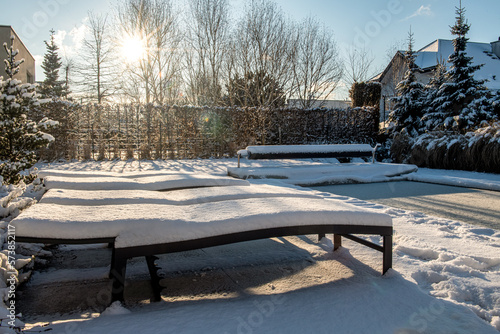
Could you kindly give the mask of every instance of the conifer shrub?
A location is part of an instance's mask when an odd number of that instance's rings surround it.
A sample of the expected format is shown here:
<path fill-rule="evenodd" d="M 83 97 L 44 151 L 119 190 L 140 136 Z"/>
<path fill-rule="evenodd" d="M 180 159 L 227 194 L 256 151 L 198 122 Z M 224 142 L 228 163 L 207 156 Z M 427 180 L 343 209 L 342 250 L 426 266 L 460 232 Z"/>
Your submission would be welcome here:
<path fill-rule="evenodd" d="M 377 82 L 354 82 L 349 92 L 353 107 L 361 107 L 365 106 L 378 107 L 380 102 L 381 96 L 381 84 Z"/>
<path fill-rule="evenodd" d="M 398 133 L 393 136 L 392 144 L 390 149 L 393 162 L 400 163 L 407 163 L 411 157 L 412 144 L 409 136 L 405 133 Z"/>
<path fill-rule="evenodd" d="M 5 42 L 3 45 L 7 56 L 4 62 L 7 75 L 6 81 L 0 77 L 0 175 L 3 179 L 3 184 L 17 184 L 23 181 L 30 184 L 36 176 L 28 171 L 38 160 L 38 150 L 54 140 L 52 136 L 42 131 L 58 124 L 44 117 L 38 123 L 29 117 L 40 105 L 36 92 L 35 85 L 22 82 L 14 78 L 19 71 L 19 67 L 25 59 L 15 60 L 19 52 L 13 48 L 14 36 L 11 36 L 10 47 Z"/>
<path fill-rule="evenodd" d="M 483 172 L 500 173 L 500 122 L 494 122 L 490 124 L 486 124 L 481 128 L 473 132 L 469 132 L 465 135 L 442 132 L 427 133 L 416 138 L 413 143 L 409 144 L 412 140 L 407 138 L 395 140 L 391 149 L 393 156 L 399 156 L 393 161 L 405 163 L 411 163 L 421 167 L 425 167 L 441 169 L 450 169 L 465 170 Z M 410 150 L 410 154 L 407 154 L 407 145 L 411 146 Z"/>

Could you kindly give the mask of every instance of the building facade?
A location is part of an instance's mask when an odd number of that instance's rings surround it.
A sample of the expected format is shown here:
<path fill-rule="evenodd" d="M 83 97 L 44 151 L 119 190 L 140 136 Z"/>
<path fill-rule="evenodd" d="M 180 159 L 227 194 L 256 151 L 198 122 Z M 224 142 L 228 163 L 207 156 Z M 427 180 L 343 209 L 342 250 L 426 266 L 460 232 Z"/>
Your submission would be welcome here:
<path fill-rule="evenodd" d="M 13 78 L 20 80 L 24 83 L 35 83 L 35 60 L 33 56 L 24 44 L 11 26 L 0 25 L 0 42 L 2 45 L 2 50 L 0 50 L 1 59 L 5 59 L 7 55 L 3 47 L 3 43 L 7 43 L 7 47 L 9 47 L 11 42 L 11 36 L 15 36 L 14 43 L 14 49 L 19 50 L 19 54 L 16 56 L 16 60 L 24 59 L 25 60 L 20 66 L 20 71 Z M 4 66 L 0 66 L 0 77 L 1 75 L 5 80 L 7 77 Z"/>

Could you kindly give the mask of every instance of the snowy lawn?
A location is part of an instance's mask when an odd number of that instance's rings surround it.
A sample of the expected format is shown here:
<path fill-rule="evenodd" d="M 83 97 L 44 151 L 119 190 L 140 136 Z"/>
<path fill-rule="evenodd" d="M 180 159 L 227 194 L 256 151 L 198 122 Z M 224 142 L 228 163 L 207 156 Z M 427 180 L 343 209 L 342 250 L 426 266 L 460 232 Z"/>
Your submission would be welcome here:
<path fill-rule="evenodd" d="M 199 333 L 305 333 L 497 333 L 500 328 L 500 232 L 413 212 L 390 208 L 356 199 L 310 190 L 313 194 L 332 198 L 392 216 L 395 230 L 394 241 L 394 269 L 384 276 L 379 275 L 382 254 L 346 240 L 341 251 L 333 253 L 331 241 L 327 239 L 318 244 L 315 236 L 272 239 L 221 247 L 173 256 L 161 256 L 158 265 L 166 270 L 164 302 L 156 303 L 131 302 L 123 306 L 114 305 L 100 314 L 93 310 L 69 310 L 64 314 L 52 313 L 40 315 L 24 314 L 22 320 L 35 330 L 40 330 L 36 323 L 50 322 L 54 333 L 134 333 L 138 332 Z M 154 173 L 154 171 L 191 172 L 225 175 L 227 166 L 235 166 L 236 159 L 224 160 L 144 161 L 118 161 L 53 164 L 42 168 L 75 171 Z M 87 270 L 73 269 L 37 272 L 25 290 L 44 296 L 44 287 L 76 280 L 75 286 L 85 288 L 87 280 L 100 279 L 106 283 L 106 267 L 97 265 Z M 483 184 L 494 186 L 500 183 L 500 177 L 481 174 L 460 172 L 461 185 L 480 179 Z M 448 172 L 421 170 L 409 177 L 418 177 L 420 181 L 443 178 Z M 131 280 L 148 274 L 144 264 L 137 261 L 130 265 Z M 63 300 L 63 296 L 48 295 L 46 299 Z M 280 181 L 260 180 L 277 185 Z"/>

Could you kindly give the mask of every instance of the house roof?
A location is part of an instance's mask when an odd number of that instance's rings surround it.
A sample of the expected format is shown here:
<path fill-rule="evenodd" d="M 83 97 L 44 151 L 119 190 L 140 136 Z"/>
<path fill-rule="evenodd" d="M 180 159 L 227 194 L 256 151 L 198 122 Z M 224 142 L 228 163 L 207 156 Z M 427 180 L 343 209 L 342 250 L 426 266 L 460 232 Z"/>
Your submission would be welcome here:
<path fill-rule="evenodd" d="M 481 69 L 475 72 L 475 78 L 478 80 L 488 80 L 485 85 L 491 89 L 500 89 L 500 59 L 496 55 L 492 53 L 492 49 L 490 43 L 467 42 L 466 55 L 472 57 L 472 65 L 479 65 L 484 64 Z M 434 68 L 440 61 L 444 60 L 447 69 L 452 65 L 447 62 L 449 55 L 454 52 L 453 40 L 438 39 L 424 47 L 416 52 L 415 64 L 423 70 L 429 70 Z"/>
<path fill-rule="evenodd" d="M 382 82 L 382 80 L 389 70 L 391 68 L 398 57 L 402 59 L 403 59 L 404 55 L 404 51 L 398 50 L 389 63 L 382 72 L 369 79 L 368 81 L 373 81 Z"/>
<path fill-rule="evenodd" d="M 496 55 L 492 53 L 492 48 L 490 43 L 467 42 L 466 55 L 473 57 L 472 62 L 473 65 L 479 65 L 484 64 L 481 69 L 475 72 L 475 78 L 478 80 L 488 80 L 485 84 L 489 89 L 500 90 L 500 59 Z M 448 70 L 451 65 L 447 60 L 454 51 L 453 40 L 438 39 L 415 52 L 415 63 L 422 71 L 429 71 L 434 69 L 439 62 L 443 61 Z M 372 79 L 380 81 L 393 63 L 392 60 L 385 70 L 378 76 Z M 398 51 L 395 56 L 401 55 L 405 51 Z"/>
<path fill-rule="evenodd" d="M 9 25 L 0 25 L 0 28 L 9 28 L 13 34 L 14 34 L 17 41 L 22 45 L 27 52 L 29 56 L 30 55 L 33 60 L 35 60 L 34 56 L 32 54 L 21 39 L 19 37 L 13 27 Z M 5 41 L 3 42 L 7 42 L 9 41 Z"/>

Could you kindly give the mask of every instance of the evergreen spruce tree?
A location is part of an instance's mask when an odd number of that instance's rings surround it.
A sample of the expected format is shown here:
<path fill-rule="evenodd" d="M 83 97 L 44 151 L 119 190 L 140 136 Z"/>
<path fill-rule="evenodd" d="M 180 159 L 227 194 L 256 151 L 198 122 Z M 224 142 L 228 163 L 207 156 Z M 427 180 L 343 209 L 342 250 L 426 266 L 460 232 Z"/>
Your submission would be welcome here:
<path fill-rule="evenodd" d="M 451 65 L 446 74 L 447 82 L 443 83 L 438 90 L 435 102 L 433 103 L 434 111 L 426 116 L 429 125 L 435 127 L 431 129 L 449 129 L 464 130 L 471 129 L 482 121 L 491 119 L 491 107 L 487 106 L 486 100 L 487 89 L 484 85 L 485 80 L 476 80 L 473 74 L 483 66 L 481 65 L 472 65 L 472 57 L 467 56 L 466 51 L 468 38 L 466 36 L 470 28 L 470 26 L 465 18 L 465 9 L 460 2 L 459 7 L 456 7 L 456 22 L 451 28 L 451 33 L 457 37 L 453 41 L 454 51 L 450 56 L 448 61 Z"/>
<path fill-rule="evenodd" d="M 44 41 L 46 46 L 46 52 L 41 66 L 45 74 L 45 78 L 38 92 L 45 98 L 59 99 L 68 95 L 68 89 L 64 83 L 64 82 L 59 80 L 59 71 L 62 66 L 61 57 L 57 54 L 59 49 L 55 42 L 54 36 L 55 32 L 54 30 L 50 30 L 51 35 L 50 38 L 50 42 Z"/>
<path fill-rule="evenodd" d="M 423 115 L 423 109 L 424 85 L 416 80 L 416 74 L 418 68 L 414 61 L 416 57 L 413 50 L 413 35 L 410 30 L 408 41 L 408 49 L 405 53 L 405 62 L 407 69 L 403 78 L 396 87 L 396 93 L 394 109 L 389 116 L 389 121 L 393 124 L 391 128 L 393 133 L 405 132 L 412 137 L 418 136 L 421 128 L 421 118 Z"/>
<path fill-rule="evenodd" d="M 495 95 L 494 93 L 491 99 L 491 102 L 493 109 L 495 119 L 500 120 L 500 90 L 498 90 Z"/>
<path fill-rule="evenodd" d="M 431 78 L 429 82 L 425 87 L 425 99 L 424 106 L 423 110 L 424 114 L 422 118 L 423 131 L 427 130 L 431 130 L 437 128 L 441 123 L 434 116 L 434 112 L 437 106 L 441 104 L 443 98 L 439 96 L 439 90 L 442 85 L 447 82 L 446 71 L 447 73 L 446 65 L 444 59 L 437 64 L 437 65 Z"/>
<path fill-rule="evenodd" d="M 15 58 L 20 51 L 13 49 L 14 36 L 11 36 L 11 41 L 9 48 L 5 42 L 3 45 L 7 55 L 5 61 L 5 70 L 8 76 L 5 81 L 0 76 L 0 175 L 3 179 L 3 183 L 8 184 L 16 184 L 22 181 L 31 181 L 29 175 L 28 177 L 21 175 L 21 172 L 32 167 L 37 161 L 37 149 L 47 145 L 51 141 L 55 139 L 51 136 L 44 133 L 39 129 L 46 128 L 50 125 L 56 125 L 51 120 L 44 119 L 37 123 L 29 119 L 27 115 L 31 114 L 34 108 L 40 105 L 36 95 L 35 85 L 27 83 L 24 84 L 19 80 L 13 78 L 19 71 L 19 67 L 25 60 L 16 61 Z"/>

